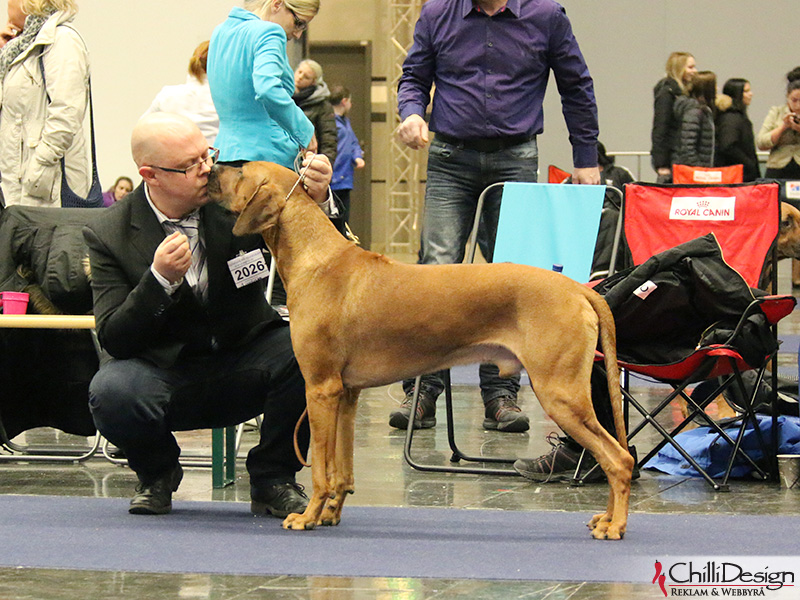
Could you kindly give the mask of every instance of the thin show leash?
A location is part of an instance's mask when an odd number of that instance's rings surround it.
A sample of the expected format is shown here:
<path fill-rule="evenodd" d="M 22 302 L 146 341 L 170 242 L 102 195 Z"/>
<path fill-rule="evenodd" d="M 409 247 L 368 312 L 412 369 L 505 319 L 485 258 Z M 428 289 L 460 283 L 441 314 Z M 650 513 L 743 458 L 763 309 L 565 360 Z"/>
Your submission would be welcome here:
<path fill-rule="evenodd" d="M 293 437 L 293 443 L 296 456 L 300 463 L 305 467 L 311 467 L 311 466 L 302 455 L 299 447 L 298 438 L 299 429 L 304 419 L 307 417 L 308 411 L 307 407 L 306 407 L 295 425 Z M 298 178 L 286 196 L 284 200 L 288 200 L 299 184 L 304 181 L 306 172 L 311 165 L 318 154 L 314 154 L 307 165 L 299 172 Z M 304 189 L 306 189 L 304 183 L 303 185 Z M 301 157 L 298 154 L 298 159 Z M 297 158 L 294 162 L 297 163 Z"/>

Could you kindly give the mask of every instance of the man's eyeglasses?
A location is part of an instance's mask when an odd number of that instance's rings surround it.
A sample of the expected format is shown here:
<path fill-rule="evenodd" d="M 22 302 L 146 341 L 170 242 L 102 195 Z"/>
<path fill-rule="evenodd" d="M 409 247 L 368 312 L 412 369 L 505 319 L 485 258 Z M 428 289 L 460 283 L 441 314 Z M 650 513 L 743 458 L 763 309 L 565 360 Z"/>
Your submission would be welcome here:
<path fill-rule="evenodd" d="M 167 172 L 180 173 L 187 177 L 189 172 L 195 168 L 199 168 L 204 163 L 211 168 L 217 161 L 219 156 L 219 149 L 209 146 L 206 157 L 184 169 L 169 168 L 153 165 L 148 165 L 152 168 L 158 169 Z"/>
<path fill-rule="evenodd" d="M 308 26 L 308 22 L 305 21 L 299 18 L 295 12 L 290 8 L 288 6 L 284 5 L 293 17 L 294 21 L 294 27 L 296 31 L 301 31 L 301 32 L 306 30 Z"/>

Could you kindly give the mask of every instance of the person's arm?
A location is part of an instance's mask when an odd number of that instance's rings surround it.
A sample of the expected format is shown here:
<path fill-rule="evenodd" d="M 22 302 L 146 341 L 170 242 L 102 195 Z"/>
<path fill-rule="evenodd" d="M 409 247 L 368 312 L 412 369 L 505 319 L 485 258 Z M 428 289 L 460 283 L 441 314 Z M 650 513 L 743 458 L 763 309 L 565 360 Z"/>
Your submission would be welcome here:
<path fill-rule="evenodd" d="M 651 136 L 651 159 L 653 167 L 659 174 L 666 175 L 671 173 L 672 140 L 669 132 L 673 124 L 673 112 L 675 95 L 668 85 L 661 85 L 654 92 L 654 109 Z"/>
<path fill-rule="evenodd" d="M 332 164 L 334 163 L 336 158 L 338 145 L 338 133 L 336 125 L 335 114 L 331 105 L 327 100 L 323 103 L 325 108 L 320 118 L 318 138 L 319 152 L 326 155 Z"/>
<path fill-rule="evenodd" d="M 754 166 L 750 157 L 741 146 L 741 127 L 746 125 L 746 121 L 744 121 L 740 115 L 728 112 L 723 114 L 718 118 L 717 131 L 718 162 L 724 166 L 729 165 L 742 164 L 745 168 Z"/>
<path fill-rule="evenodd" d="M 261 103 L 268 115 L 286 131 L 300 147 L 308 148 L 314 135 L 314 126 L 293 100 L 291 94 L 283 85 L 282 77 L 286 60 L 286 35 L 279 27 L 270 27 L 263 32 L 256 45 L 252 78 L 257 100 Z"/>
<path fill-rule="evenodd" d="M 569 138 L 573 151 L 573 183 L 600 184 L 600 176 L 597 164 L 597 141 L 599 129 L 596 103 L 592 78 L 564 10 L 561 8 L 554 13 L 550 27 L 550 43 L 548 51 L 548 61 L 553 71 L 561 98 L 562 110 L 569 134 Z"/>
<path fill-rule="evenodd" d="M 680 130 L 680 159 L 685 162 L 681 164 L 694 165 L 699 165 L 699 158 L 697 150 L 702 127 L 701 123 L 703 116 L 702 111 L 699 107 L 687 109 L 684 113 Z"/>
<path fill-rule="evenodd" d="M 139 280 L 132 284 L 129 275 L 117 257 L 116 243 L 109 242 L 108 235 L 100 235 L 90 226 L 84 228 L 83 233 L 88 249 L 92 275 L 91 285 L 94 299 L 94 314 L 97 324 L 97 333 L 101 346 L 114 357 L 121 359 L 137 356 L 159 342 L 164 324 L 169 315 L 169 308 L 179 297 L 181 290 L 171 296 L 153 274 L 152 267 L 144 270 Z M 166 239 L 159 248 L 165 246 Z"/>
<path fill-rule="evenodd" d="M 420 17 L 415 27 L 413 44 L 403 64 L 403 71 L 398 86 L 398 110 L 402 122 L 397 131 L 398 138 L 411 149 L 419 149 L 427 146 L 429 139 L 428 127 L 424 117 L 430 98 L 430 93 L 435 74 L 435 52 L 425 16 L 424 5 Z"/>
<path fill-rule="evenodd" d="M 43 127 L 32 156 L 28 163 L 22 182 L 25 193 L 35 198 L 50 199 L 55 180 L 60 170 L 59 162 L 73 142 L 77 132 L 83 128 L 88 99 L 89 66 L 87 49 L 79 35 L 70 26 L 58 26 L 53 44 L 42 55 L 45 74 L 46 92 L 49 97 Z"/>
<path fill-rule="evenodd" d="M 781 116 L 783 110 L 783 106 L 775 106 L 770 109 L 756 138 L 756 145 L 759 150 L 770 150 L 777 145 L 781 135 L 785 132 L 788 127 L 786 116 L 788 115 Z"/>

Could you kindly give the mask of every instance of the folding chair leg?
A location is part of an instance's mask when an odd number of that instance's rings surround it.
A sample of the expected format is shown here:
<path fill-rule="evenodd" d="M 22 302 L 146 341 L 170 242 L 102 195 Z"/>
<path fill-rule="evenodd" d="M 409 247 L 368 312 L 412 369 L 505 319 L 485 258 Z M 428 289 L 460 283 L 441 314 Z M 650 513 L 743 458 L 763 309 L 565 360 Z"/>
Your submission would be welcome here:
<path fill-rule="evenodd" d="M 0 462 L 14 462 L 18 461 L 31 462 L 71 462 L 75 463 L 84 462 L 96 454 L 100 447 L 101 441 L 100 433 L 96 431 L 91 448 L 68 448 L 64 447 L 52 448 L 43 445 L 39 446 L 31 445 L 21 446 L 9 440 L 3 441 L 0 445 L 12 453 L 7 455 L 0 455 Z"/>
<path fill-rule="evenodd" d="M 631 404 L 643 417 L 646 421 L 658 431 L 664 441 L 661 446 L 668 442 L 678 451 L 681 455 L 711 486 L 716 491 L 729 491 L 727 484 L 723 485 L 717 482 L 712 478 L 708 474 L 697 462 L 694 458 L 690 455 L 673 439 L 671 434 L 660 424 L 656 421 L 650 413 L 626 390 L 622 389 L 623 396 L 626 402 Z M 630 433 L 627 438 L 629 445 L 632 439 L 642 428 L 638 428 L 635 432 Z M 652 456 L 652 452 L 640 462 L 644 466 Z"/>
<path fill-rule="evenodd" d="M 411 457 L 411 447 L 413 439 L 413 423 L 418 404 L 421 377 L 417 377 L 415 383 L 412 399 L 410 416 L 407 428 L 404 449 L 404 457 L 406 461 L 412 468 L 426 472 L 459 473 L 501 475 L 519 475 L 512 469 L 502 469 L 483 467 L 444 466 L 418 463 Z M 470 462 L 497 463 L 509 464 L 515 462 L 516 458 L 478 457 L 471 457 L 464 454 L 457 448 L 454 432 L 454 422 L 452 402 L 452 392 L 449 369 L 443 373 L 445 386 L 446 413 L 448 440 L 452 453 L 451 462 L 455 463 L 464 460 Z"/>

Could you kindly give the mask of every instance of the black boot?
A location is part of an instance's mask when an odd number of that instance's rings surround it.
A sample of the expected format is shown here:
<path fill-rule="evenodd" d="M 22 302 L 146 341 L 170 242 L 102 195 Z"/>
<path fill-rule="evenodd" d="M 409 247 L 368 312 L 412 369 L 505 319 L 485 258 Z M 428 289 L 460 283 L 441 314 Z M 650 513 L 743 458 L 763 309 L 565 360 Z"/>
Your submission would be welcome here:
<path fill-rule="evenodd" d="M 177 490 L 184 474 L 179 463 L 176 466 L 161 477 L 151 482 L 145 482 L 140 477 L 140 482 L 136 489 L 136 494 L 130 502 L 129 513 L 149 515 L 158 514 L 166 514 L 170 512 L 172 507 L 171 502 L 172 493 Z"/>

